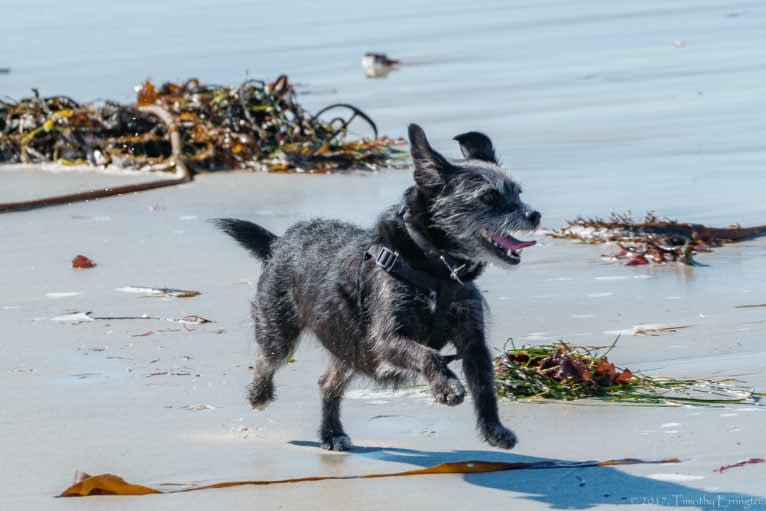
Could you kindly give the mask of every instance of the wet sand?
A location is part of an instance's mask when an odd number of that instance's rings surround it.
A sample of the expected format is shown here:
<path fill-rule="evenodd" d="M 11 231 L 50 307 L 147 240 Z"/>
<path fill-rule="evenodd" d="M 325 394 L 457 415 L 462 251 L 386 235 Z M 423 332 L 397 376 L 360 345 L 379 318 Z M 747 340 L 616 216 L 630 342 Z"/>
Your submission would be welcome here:
<path fill-rule="evenodd" d="M 358 448 L 350 454 L 324 453 L 314 443 L 320 409 L 316 381 L 327 360 L 314 338 L 304 339 L 294 361 L 277 374 L 279 400 L 263 412 L 250 411 L 244 397 L 254 353 L 247 305 L 259 272 L 257 263 L 204 220 L 224 216 L 250 218 L 279 232 L 296 220 L 322 214 L 370 225 L 381 206 L 395 202 L 411 177 L 405 170 L 368 175 L 342 176 L 286 176 L 240 173 L 199 176 L 195 182 L 170 189 L 4 216 L 0 228 L 3 239 L 17 241 L 3 245 L 0 310 L 3 332 L 0 383 L 6 397 L 2 410 L 4 504 L 14 509 L 79 508 L 83 503 L 50 499 L 69 484 L 73 470 L 117 473 L 132 481 L 150 484 L 391 471 L 467 459 L 503 460 L 641 458 L 680 457 L 682 464 L 375 480 L 336 481 L 124 499 L 96 497 L 99 508 L 204 509 L 214 505 L 232 509 L 330 507 L 373 509 L 433 508 L 473 500 L 491 508 L 516 504 L 526 508 L 613 506 L 667 499 L 729 499 L 763 496 L 763 465 L 751 465 L 719 475 L 713 468 L 764 453 L 760 439 L 764 409 L 758 406 L 656 408 L 578 404 L 501 403 L 501 416 L 521 437 L 518 448 L 507 453 L 489 448 L 477 439 L 470 402 L 455 408 L 437 406 L 420 388 L 394 393 L 359 381 L 343 405 L 346 427 Z M 542 238 L 538 247 L 525 251 L 523 265 L 508 273 L 492 267 L 480 281 L 492 311 L 491 344 L 499 350 L 508 337 L 542 343 L 563 337 L 582 344 L 609 344 L 618 330 L 645 323 L 692 324 L 688 329 L 655 337 L 623 336 L 611 357 L 618 364 L 653 374 L 710 378 L 735 377 L 754 387 L 766 388 L 762 342 L 766 328 L 764 309 L 734 309 L 735 304 L 762 302 L 760 259 L 766 255 L 766 240 L 722 248 L 704 257 L 706 268 L 628 268 L 598 261 L 599 248 Z M 203 292 L 195 298 L 148 298 L 116 290 L 129 285 L 184 288 Z M 160 319 L 103 321 L 76 324 L 51 319 L 75 311 L 92 311 L 95 317 L 146 314 Z M 69 260 L 80 252 L 92 258 L 99 266 L 83 272 L 70 269 Z M 204 325 L 183 325 L 166 320 L 196 314 L 215 321 Z"/>
<path fill-rule="evenodd" d="M 11 165 L 0 165 L 0 203 L 23 202 L 53 196 L 64 195 L 88 191 L 100 188 L 113 187 L 166 179 L 173 176 L 157 172 L 143 172 L 108 169 L 104 171 L 94 172 L 94 169 L 86 167 L 68 167 L 56 164 L 34 165 L 15 164 Z M 44 175 L 30 170 L 44 171 Z"/>
<path fill-rule="evenodd" d="M 718 474 L 713 469 L 748 457 L 763 457 L 763 406 L 653 408 L 594 404 L 501 402 L 501 416 L 520 436 L 518 448 L 508 453 L 491 449 L 477 439 L 470 402 L 455 408 L 439 406 L 417 388 L 395 394 L 358 381 L 343 406 L 344 423 L 358 449 L 350 454 L 324 453 L 314 444 L 320 414 L 316 381 L 327 360 L 312 337 L 305 338 L 294 361 L 277 374 L 279 400 L 262 413 L 249 410 L 244 396 L 254 355 L 248 302 L 259 273 L 258 264 L 205 220 L 227 216 L 251 219 L 279 232 L 297 220 L 318 216 L 342 218 L 370 226 L 379 211 L 397 200 L 411 178 L 406 170 L 339 176 L 232 174 L 199 175 L 193 183 L 139 194 L 0 217 L 0 385 L 4 398 L 0 413 L 0 509 L 255 509 L 449 509 L 457 506 L 602 509 L 764 509 L 766 464 L 749 465 Z M 525 200 L 543 212 L 543 225 L 554 229 L 576 215 L 597 216 L 628 209 L 718 226 L 766 224 L 762 195 L 766 185 L 763 110 L 766 8 L 759 2 L 682 1 L 672 4 L 487 3 L 482 9 L 456 2 L 417 6 L 397 0 L 376 6 L 374 16 L 351 1 L 332 6 L 309 2 L 285 17 L 284 9 L 252 3 L 220 6 L 179 1 L 104 7 L 96 3 L 15 5 L 0 19 L 0 64 L 13 70 L 0 78 L 0 93 L 19 98 L 38 86 L 43 94 L 70 94 L 80 101 L 102 96 L 129 101 L 134 83 L 196 77 L 219 84 L 288 72 L 310 109 L 341 101 L 360 105 L 389 136 L 404 134 L 408 122 L 421 122 L 436 148 L 456 158 L 455 134 L 473 129 L 490 133 L 504 162 L 523 185 Z M 624 335 L 609 358 L 634 370 L 676 377 L 733 378 L 758 389 L 766 389 L 766 308 L 736 309 L 735 305 L 766 303 L 766 238 L 728 246 L 700 256 L 701 267 L 627 267 L 598 260 L 609 249 L 540 237 L 519 268 L 508 272 L 492 268 L 479 280 L 491 309 L 490 343 L 499 350 L 511 336 L 516 342 L 551 342 L 563 337 L 579 344 L 611 344 L 617 332 L 642 324 L 692 325 L 686 329 L 654 337 Z M 309 483 L 135 498 L 52 499 L 69 484 L 75 470 L 116 473 L 134 482 L 149 484 L 393 471 L 464 459 L 519 461 L 543 459 L 583 459 L 680 457 L 681 464 Z M 0 200 L 15 200 L 137 179 L 83 173 L 57 174 L 0 170 Z M 364 51 L 385 51 L 405 64 L 385 80 L 365 80 L 358 63 Z M 116 290 L 128 285 L 185 288 L 203 292 L 195 298 L 146 298 Z M 160 319 L 101 321 L 73 324 L 51 318 L 88 310 L 98 317 L 146 314 Z M 80 252 L 97 261 L 94 270 L 72 271 L 70 260 Z M 192 313 L 215 321 L 196 326 L 169 321 Z M 131 37 L 114 36 L 117 18 Z"/>

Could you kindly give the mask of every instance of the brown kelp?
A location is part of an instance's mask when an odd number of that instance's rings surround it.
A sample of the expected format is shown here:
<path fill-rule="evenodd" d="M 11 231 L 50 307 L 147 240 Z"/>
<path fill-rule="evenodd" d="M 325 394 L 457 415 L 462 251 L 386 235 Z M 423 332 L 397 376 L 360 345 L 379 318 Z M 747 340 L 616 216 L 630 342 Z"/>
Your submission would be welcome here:
<path fill-rule="evenodd" d="M 605 255 L 602 259 L 613 260 L 627 260 L 627 265 L 638 265 L 652 263 L 680 262 L 686 264 L 695 264 L 693 256 L 698 253 L 711 251 L 710 247 L 766 235 L 766 225 L 744 228 L 738 225 L 721 228 L 710 227 L 700 224 L 685 223 L 658 217 L 652 212 L 648 212 L 642 222 L 635 222 L 629 212 L 624 214 L 612 213 L 609 219 L 579 217 L 558 230 L 549 233 L 552 237 L 570 239 L 589 244 L 616 243 L 620 250 L 618 253 Z"/>
<path fill-rule="evenodd" d="M 637 374 L 628 369 L 620 368 L 608 360 L 607 355 L 617 341 L 607 349 L 589 346 L 576 346 L 562 341 L 558 343 L 534 346 L 511 347 L 495 358 L 496 388 L 499 396 L 517 399 L 522 398 L 564 400 L 591 399 L 637 404 L 671 405 L 681 404 L 716 405 L 731 403 L 758 403 L 766 394 L 744 387 L 736 382 L 699 379 L 677 379 Z"/>
<path fill-rule="evenodd" d="M 169 168 L 173 150 L 170 134 L 176 128 L 180 136 L 180 156 L 191 171 L 227 169 L 322 172 L 351 169 L 373 169 L 394 163 L 402 154 L 389 137 L 378 137 L 376 124 L 363 112 L 350 104 L 333 104 L 312 115 L 298 103 L 293 86 L 284 74 L 271 83 L 250 79 L 236 87 L 205 85 L 193 78 L 181 84 L 167 83 L 158 88 L 147 80 L 139 90 L 134 104 L 124 105 L 110 101 L 82 104 L 63 96 L 42 98 L 35 89 L 33 96 L 19 101 L 0 100 L 0 163 L 25 163 L 56 162 L 66 165 L 88 165 L 161 170 Z M 352 139 L 348 137 L 349 127 L 354 120 L 366 124 L 370 138 Z M 147 107 L 162 109 L 172 117 L 171 127 Z"/>
<path fill-rule="evenodd" d="M 452 462 L 446 462 L 422 468 L 393 472 L 341 475 L 302 476 L 283 479 L 272 479 L 224 481 L 207 484 L 190 484 L 168 483 L 163 484 L 161 489 L 130 483 L 121 477 L 108 473 L 93 475 L 79 471 L 75 472 L 75 482 L 61 493 L 58 497 L 79 497 L 113 495 L 133 496 L 155 494 L 187 493 L 187 492 L 245 486 L 262 486 L 338 480 L 352 481 L 356 480 L 429 475 L 460 474 L 479 474 L 514 470 L 579 469 L 590 467 L 605 467 L 644 464 L 668 464 L 681 462 L 676 458 L 668 458 L 652 460 L 645 460 L 634 458 L 580 461 L 548 460 L 523 462 L 517 461 L 505 462 L 494 460 L 476 460 Z"/>

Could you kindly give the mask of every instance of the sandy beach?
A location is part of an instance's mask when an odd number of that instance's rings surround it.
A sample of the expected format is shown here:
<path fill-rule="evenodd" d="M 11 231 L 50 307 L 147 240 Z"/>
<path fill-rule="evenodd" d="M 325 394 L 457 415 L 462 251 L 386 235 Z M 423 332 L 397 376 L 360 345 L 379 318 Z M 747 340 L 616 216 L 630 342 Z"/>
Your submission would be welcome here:
<path fill-rule="evenodd" d="M 471 405 L 449 408 L 435 405 L 421 388 L 395 393 L 359 382 L 344 403 L 344 419 L 358 449 L 350 454 L 327 453 L 317 448 L 315 436 L 319 415 L 316 381 L 327 359 L 314 339 L 305 338 L 293 362 L 278 375 L 279 400 L 262 413 L 250 410 L 243 396 L 254 354 L 248 308 L 259 266 L 204 220 L 222 216 L 245 216 L 279 231 L 292 222 L 317 212 L 370 224 L 379 204 L 395 202 L 410 173 L 404 171 L 356 176 L 280 176 L 242 173 L 199 176 L 193 183 L 168 190 L 3 216 L 2 239 L 23 241 L 3 245 L 1 383 L 5 391 L 0 438 L 5 454 L 3 500 L 10 510 L 80 507 L 83 503 L 50 499 L 68 484 L 74 470 L 117 473 L 136 483 L 199 482 L 322 474 L 357 474 L 404 469 L 467 459 L 497 460 L 647 458 L 680 457 L 681 464 L 465 476 L 439 476 L 377 481 L 342 481 L 210 491 L 197 494 L 142 497 L 140 502 L 98 496 L 99 506 L 136 506 L 160 509 L 221 505 L 236 509 L 254 505 L 294 509 L 336 502 L 340 494 L 348 509 L 402 509 L 415 503 L 430 510 L 458 499 L 477 499 L 489 506 L 521 504 L 526 508 L 611 506 L 684 496 L 689 499 L 763 497 L 762 466 L 755 465 L 720 474 L 712 472 L 721 465 L 764 454 L 760 438 L 764 410 L 758 406 L 650 408 L 613 405 L 501 403 L 502 416 L 521 436 L 518 448 L 509 453 L 488 449 L 475 435 Z M 762 309 L 734 309 L 735 305 L 757 301 L 762 270 L 754 263 L 766 253 L 763 240 L 720 249 L 704 258 L 710 268 L 629 268 L 597 261 L 600 247 L 576 246 L 567 241 L 543 239 L 515 272 L 492 269 L 480 280 L 493 313 L 489 339 L 499 350 L 508 338 L 537 342 L 567 338 L 574 342 L 609 344 L 616 331 L 644 323 L 691 324 L 689 329 L 656 337 L 624 336 L 611 357 L 626 367 L 669 376 L 714 378 L 735 377 L 755 387 L 764 388 L 762 341 L 766 325 Z M 191 289 L 203 293 L 193 298 L 150 298 L 118 290 L 129 285 Z M 61 315 L 90 311 L 97 317 L 150 315 L 153 319 L 75 322 L 53 320 Z M 99 266 L 74 272 L 68 264 L 76 253 L 88 254 Z M 169 321 L 193 314 L 215 321 L 205 325 L 185 325 Z"/>
<path fill-rule="evenodd" d="M 291 363 L 276 375 L 279 399 L 262 413 L 251 410 L 244 396 L 255 354 L 249 306 L 259 274 L 259 264 L 206 221 L 228 216 L 252 220 L 279 233 L 295 221 L 315 217 L 342 218 L 369 227 L 382 209 L 397 202 L 412 178 L 407 169 L 322 176 L 227 172 L 198 175 L 193 182 L 171 188 L 46 209 L 0 215 L 0 382 L 4 402 L 0 408 L 0 510 L 119 509 L 451 509 L 464 506 L 488 509 L 766 509 L 766 464 L 752 464 L 719 473 L 714 469 L 748 458 L 766 458 L 762 435 L 766 409 L 761 405 L 647 407 L 588 402 L 560 403 L 500 402 L 501 417 L 521 439 L 514 451 L 492 450 L 477 437 L 471 403 L 452 408 L 437 405 L 421 387 L 392 391 L 356 381 L 343 404 L 344 424 L 356 447 L 351 453 L 328 453 L 318 448 L 319 401 L 316 382 L 327 360 L 317 341 L 307 335 Z M 20 39 L 32 29 L 46 33 L 13 53 L 0 44 L 0 65 L 13 71 L 0 77 L 0 93 L 21 98 L 33 87 L 86 99 L 108 96 L 126 101 L 143 78 L 180 80 L 195 74 L 210 82 L 236 83 L 248 73 L 265 78 L 284 72 L 303 87 L 301 100 L 312 109 L 336 101 L 356 103 L 377 120 L 382 132 L 398 137 L 412 120 L 423 124 L 436 147 L 452 158 L 460 155 L 452 136 L 471 129 L 490 133 L 503 162 L 524 186 L 524 200 L 542 211 L 545 228 L 557 228 L 576 215 L 597 216 L 627 210 L 719 226 L 766 224 L 762 99 L 766 88 L 764 6 L 757 2 L 651 2 L 640 4 L 490 3 L 480 9 L 457 3 L 413 7 L 398 1 L 379 6 L 373 18 L 348 3 L 322 13 L 319 4 L 303 4 L 288 28 L 301 35 L 279 44 L 289 22 L 276 8 L 252 4 L 215 9 L 198 2 L 171 2 L 140 24 L 139 6 L 107 12 L 88 2 L 66 8 L 81 32 L 57 24 L 62 8 L 50 2 L 45 12 L 18 4 L 0 24 L 5 42 Z M 619 365 L 649 374 L 688 378 L 732 378 L 751 388 L 766 389 L 766 308 L 736 308 L 766 302 L 766 238 L 725 246 L 697 257 L 702 266 L 626 266 L 598 259 L 613 247 L 581 245 L 536 234 L 537 244 L 513 272 L 491 267 L 479 281 L 491 311 L 489 341 L 499 351 L 511 337 L 518 343 L 543 343 L 566 339 L 578 344 L 607 345 L 624 332 L 609 358 Z M 390 472 L 458 461 L 600 460 L 631 457 L 645 459 L 680 458 L 676 464 L 325 481 L 149 496 L 55 499 L 78 469 L 93 474 L 110 472 L 146 485 Z M 147 179 L 147 177 L 0 167 L 0 201 L 19 200 Z M 373 49 L 383 49 L 406 64 L 384 80 L 365 80 L 358 57 Z M 189 40 L 171 10 L 183 3 L 189 26 L 208 24 L 225 37 Z M 152 297 L 124 291 L 127 286 L 178 288 L 202 293 L 192 298 Z M 685 325 L 689 328 L 656 336 L 629 335 L 636 325 Z M 130 43 L 109 33 L 118 17 L 138 27 Z M 79 253 L 94 259 L 96 268 L 75 272 L 69 262 Z M 76 321 L 70 315 L 86 312 L 100 318 L 147 315 L 148 319 Z M 50 39 L 67 39 L 70 53 L 50 53 Z M 177 322 L 190 314 L 212 320 L 200 325 Z M 103 43 L 90 61 L 82 56 L 94 41 Z"/>

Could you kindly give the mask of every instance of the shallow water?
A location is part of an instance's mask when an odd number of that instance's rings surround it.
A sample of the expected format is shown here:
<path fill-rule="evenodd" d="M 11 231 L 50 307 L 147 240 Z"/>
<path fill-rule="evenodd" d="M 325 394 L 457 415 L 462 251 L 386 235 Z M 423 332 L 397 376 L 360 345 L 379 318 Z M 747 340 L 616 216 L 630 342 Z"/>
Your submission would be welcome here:
<path fill-rule="evenodd" d="M 766 187 L 766 126 L 761 111 L 766 89 L 766 3 L 714 1 L 577 3 L 564 1 L 526 2 L 484 2 L 479 6 L 456 1 L 417 3 L 394 0 L 369 6 L 355 2 L 217 2 L 185 1 L 112 3 L 84 1 L 64 4 L 48 0 L 6 8 L 0 21 L 0 67 L 11 67 L 11 74 L 0 75 L 0 93 L 19 98 L 37 86 L 43 94 L 68 94 L 80 100 L 106 97 L 127 101 L 133 97 L 133 86 L 148 77 L 158 82 L 196 77 L 208 82 L 237 83 L 248 76 L 269 79 L 286 72 L 305 94 L 302 99 L 311 110 L 333 102 L 352 102 L 375 118 L 384 134 L 404 135 L 408 121 L 422 123 L 436 146 L 455 156 L 459 153 L 451 137 L 466 130 L 484 130 L 494 138 L 500 157 L 524 183 L 527 199 L 544 213 L 545 223 L 554 226 L 575 215 L 607 215 L 611 210 L 656 211 L 661 215 L 714 224 L 766 223 L 762 192 Z M 365 79 L 359 63 L 364 51 L 383 51 L 403 61 L 403 67 L 385 79 Z"/>

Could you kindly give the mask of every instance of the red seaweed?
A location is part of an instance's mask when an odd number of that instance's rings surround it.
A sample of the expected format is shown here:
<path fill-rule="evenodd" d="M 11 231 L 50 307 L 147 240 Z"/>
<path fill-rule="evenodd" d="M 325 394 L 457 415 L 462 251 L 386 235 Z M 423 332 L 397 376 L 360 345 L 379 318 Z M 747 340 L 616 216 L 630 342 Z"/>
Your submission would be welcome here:
<path fill-rule="evenodd" d="M 79 269 L 87 269 L 95 267 L 96 265 L 92 260 L 87 257 L 83 255 L 77 255 L 72 261 L 72 268 Z"/>
<path fill-rule="evenodd" d="M 731 464 L 722 466 L 714 470 L 714 472 L 723 473 L 723 472 L 732 468 L 736 468 L 744 466 L 748 464 L 758 464 L 766 462 L 763 458 L 758 458 L 752 457 L 754 458 L 750 458 Z"/>

